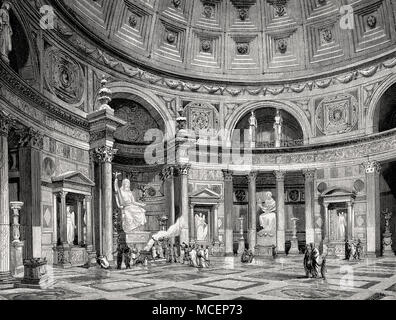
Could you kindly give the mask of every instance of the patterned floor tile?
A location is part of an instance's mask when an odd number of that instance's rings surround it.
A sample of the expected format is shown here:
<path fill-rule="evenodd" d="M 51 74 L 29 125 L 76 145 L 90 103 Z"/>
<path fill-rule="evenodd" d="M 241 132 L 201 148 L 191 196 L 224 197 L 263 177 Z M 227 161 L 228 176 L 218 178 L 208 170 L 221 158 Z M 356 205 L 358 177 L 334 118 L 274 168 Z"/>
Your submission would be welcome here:
<path fill-rule="evenodd" d="M 132 294 L 128 295 L 128 296 L 137 298 L 141 300 L 200 300 L 212 297 L 216 295 L 211 293 L 194 290 L 187 289 L 183 289 L 172 287 L 173 288 L 162 289 L 149 291 L 136 294 Z"/>
<path fill-rule="evenodd" d="M 240 280 L 225 279 L 223 280 L 219 280 L 203 283 L 198 283 L 194 285 L 196 285 L 210 287 L 229 290 L 236 291 L 246 290 L 251 288 L 268 284 L 269 283 L 260 282 L 256 282 L 242 279 Z"/>
<path fill-rule="evenodd" d="M 98 289 L 103 291 L 110 292 L 114 292 L 130 290 L 145 287 L 152 286 L 152 284 L 145 283 L 133 281 L 127 281 L 123 281 L 111 282 L 107 283 L 91 285 L 90 287 Z"/>

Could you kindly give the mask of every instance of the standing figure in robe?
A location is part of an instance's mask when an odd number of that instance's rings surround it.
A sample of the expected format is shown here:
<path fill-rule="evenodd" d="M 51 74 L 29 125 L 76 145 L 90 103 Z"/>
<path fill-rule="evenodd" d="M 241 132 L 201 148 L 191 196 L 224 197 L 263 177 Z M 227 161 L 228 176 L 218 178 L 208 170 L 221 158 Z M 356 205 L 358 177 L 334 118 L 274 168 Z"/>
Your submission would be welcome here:
<path fill-rule="evenodd" d="M 208 228 L 208 226 L 205 220 L 205 215 L 204 217 L 202 213 L 198 214 L 195 215 L 195 220 L 197 239 L 199 241 L 203 241 L 207 240 Z"/>
<path fill-rule="evenodd" d="M 75 215 L 73 209 L 72 211 L 70 207 L 67 207 L 67 240 L 68 244 L 72 245 L 74 244 L 75 232 Z"/>
<path fill-rule="evenodd" d="M 282 135 L 283 119 L 281 115 L 280 110 L 277 110 L 277 112 L 275 118 L 274 128 L 275 132 L 275 147 L 277 148 L 281 147 Z"/>
<path fill-rule="evenodd" d="M 0 9 L 0 58 L 7 63 L 9 63 L 9 59 L 8 56 L 9 54 L 12 50 L 12 38 L 13 32 L 10 23 L 10 15 L 9 17 L 10 3 L 6 0 L 2 5 Z"/>
<path fill-rule="evenodd" d="M 146 204 L 136 202 L 134 197 L 130 188 L 130 180 L 125 178 L 122 182 L 122 186 L 123 187 L 119 188 L 117 177 L 121 174 L 117 173 L 115 175 L 114 187 L 117 195 L 116 198 L 117 205 L 122 211 L 122 224 L 124 232 L 129 233 L 146 224 L 146 212 L 144 208 Z"/>
<path fill-rule="evenodd" d="M 345 212 L 339 212 L 338 215 L 338 239 L 344 241 L 346 240 L 346 216 Z"/>
<path fill-rule="evenodd" d="M 249 119 L 249 132 L 251 144 L 251 147 L 255 147 L 256 145 L 256 137 L 258 125 L 257 119 L 254 111 L 251 112 L 251 116 Z"/>

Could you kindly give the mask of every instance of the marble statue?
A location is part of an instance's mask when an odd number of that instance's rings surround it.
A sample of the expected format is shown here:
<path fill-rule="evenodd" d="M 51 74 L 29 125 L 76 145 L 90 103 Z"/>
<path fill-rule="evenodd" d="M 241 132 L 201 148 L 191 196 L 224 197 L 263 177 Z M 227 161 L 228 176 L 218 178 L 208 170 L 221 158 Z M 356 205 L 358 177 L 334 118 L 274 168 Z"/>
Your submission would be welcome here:
<path fill-rule="evenodd" d="M 264 203 L 265 204 L 259 204 L 259 208 L 264 212 L 259 216 L 259 219 L 260 225 L 262 229 L 261 233 L 265 234 L 263 235 L 272 237 L 276 235 L 276 202 L 272 197 L 272 193 L 267 191 L 266 195 L 266 199 Z"/>
<path fill-rule="evenodd" d="M 198 216 L 198 214 L 195 215 L 195 223 L 197 239 L 199 241 L 203 241 L 207 240 L 208 228 L 205 217 L 201 212 Z"/>
<path fill-rule="evenodd" d="M 283 124 L 283 119 L 281 115 L 280 110 L 277 110 L 277 112 L 275 118 L 274 128 L 275 132 L 275 147 L 281 147 L 282 134 Z"/>
<path fill-rule="evenodd" d="M 75 236 L 75 215 L 73 210 L 70 209 L 72 208 L 68 206 L 67 209 L 67 242 L 72 245 L 73 245 Z"/>
<path fill-rule="evenodd" d="M 9 17 L 10 3 L 6 0 L 2 5 L 0 11 L 0 51 L 1 59 L 8 63 L 9 63 L 9 60 L 8 55 L 12 50 L 12 38 L 13 32 L 10 23 L 10 15 Z"/>
<path fill-rule="evenodd" d="M 341 240 L 345 240 L 346 238 L 346 213 L 344 212 L 339 212 L 338 215 L 338 239 Z"/>
<path fill-rule="evenodd" d="M 122 186 L 123 187 L 119 188 L 117 177 L 121 174 L 117 173 L 116 178 L 114 182 L 114 186 L 116 193 L 116 199 L 117 205 L 122 211 L 122 224 L 124 232 L 128 233 L 133 231 L 140 227 L 145 225 L 147 221 L 146 216 L 145 204 L 136 202 L 134 197 L 130 188 L 130 180 L 125 178 L 122 182 Z"/>
<path fill-rule="evenodd" d="M 251 116 L 249 119 L 249 131 L 251 142 L 254 143 L 256 142 L 256 132 L 258 125 L 257 119 L 256 119 L 254 111 L 251 112 Z"/>

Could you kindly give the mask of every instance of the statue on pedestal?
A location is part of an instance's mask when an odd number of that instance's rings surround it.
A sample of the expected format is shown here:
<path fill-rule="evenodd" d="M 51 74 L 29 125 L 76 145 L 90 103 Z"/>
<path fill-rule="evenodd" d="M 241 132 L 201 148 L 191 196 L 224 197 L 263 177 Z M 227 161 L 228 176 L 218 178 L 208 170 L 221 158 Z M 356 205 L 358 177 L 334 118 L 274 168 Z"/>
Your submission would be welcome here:
<path fill-rule="evenodd" d="M 195 223 L 197 239 L 199 241 L 205 241 L 207 240 L 208 230 L 208 225 L 206 222 L 205 216 L 201 213 L 195 215 Z"/>
<path fill-rule="evenodd" d="M 275 132 L 275 147 L 277 148 L 281 147 L 282 133 L 283 123 L 283 119 L 281 115 L 280 110 L 277 110 L 277 112 L 275 118 L 274 128 Z"/>
<path fill-rule="evenodd" d="M 392 217 L 392 212 L 390 212 L 388 208 L 382 211 L 382 215 L 384 216 L 385 224 L 385 231 L 383 235 L 383 248 L 382 250 L 383 256 L 394 256 L 394 253 L 392 247 L 392 242 L 393 244 L 392 237 L 392 233 L 390 230 L 390 221 Z"/>
<path fill-rule="evenodd" d="M 70 209 L 72 208 L 68 206 L 67 209 L 67 241 L 69 245 L 73 245 L 74 244 L 75 232 L 75 214 L 73 210 Z"/>
<path fill-rule="evenodd" d="M 116 198 L 117 206 L 121 209 L 122 213 L 122 224 L 124 232 L 129 233 L 146 224 L 147 221 L 146 216 L 146 210 L 142 208 L 144 208 L 146 204 L 136 202 L 134 197 L 130 188 L 130 180 L 125 178 L 122 182 L 122 186 L 123 187 L 119 188 L 117 177 L 121 174 L 116 172 L 115 177 L 114 186 L 116 193 Z"/>
<path fill-rule="evenodd" d="M 272 193 L 267 191 L 266 195 L 266 199 L 264 203 L 265 204 L 259 204 L 259 208 L 264 212 L 259 217 L 259 219 L 260 225 L 262 229 L 260 232 L 260 234 L 266 237 L 268 236 L 273 238 L 276 234 L 276 202 L 272 197 Z"/>
<path fill-rule="evenodd" d="M 8 55 L 12 50 L 12 38 L 13 32 L 10 23 L 10 15 L 9 17 L 10 3 L 6 0 L 2 5 L 0 11 L 0 55 L 1 59 L 7 63 L 9 63 L 9 60 Z"/>

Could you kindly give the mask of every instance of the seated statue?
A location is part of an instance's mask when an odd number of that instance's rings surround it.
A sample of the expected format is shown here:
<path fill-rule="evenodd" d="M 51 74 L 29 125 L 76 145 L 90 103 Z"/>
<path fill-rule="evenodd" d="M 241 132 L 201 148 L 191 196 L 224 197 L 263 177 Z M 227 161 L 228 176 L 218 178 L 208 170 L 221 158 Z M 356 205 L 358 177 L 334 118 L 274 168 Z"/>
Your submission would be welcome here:
<path fill-rule="evenodd" d="M 266 199 L 263 205 L 259 205 L 259 207 L 263 212 L 264 213 L 259 216 L 260 225 L 262 229 L 262 233 L 266 236 L 272 237 L 276 235 L 276 202 L 272 197 L 272 193 L 267 191 L 266 195 Z"/>
<path fill-rule="evenodd" d="M 121 174 L 117 173 L 115 175 L 114 187 L 117 194 L 116 199 L 117 205 L 122 211 L 122 225 L 124 232 L 129 233 L 146 224 L 146 211 L 142 208 L 146 205 L 135 201 L 134 197 L 130 188 L 130 180 L 126 179 L 122 180 L 122 187 L 119 189 L 117 177 Z"/>

